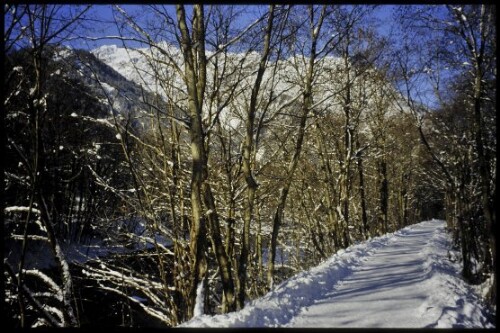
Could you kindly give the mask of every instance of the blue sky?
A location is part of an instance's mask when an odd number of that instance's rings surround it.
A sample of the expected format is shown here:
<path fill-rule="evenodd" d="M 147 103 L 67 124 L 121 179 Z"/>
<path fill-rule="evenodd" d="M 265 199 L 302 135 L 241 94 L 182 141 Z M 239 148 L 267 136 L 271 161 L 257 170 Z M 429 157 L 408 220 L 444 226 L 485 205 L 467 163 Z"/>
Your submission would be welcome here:
<path fill-rule="evenodd" d="M 91 30 L 85 32 L 87 36 L 102 38 L 104 36 L 114 36 L 119 35 L 114 16 L 112 5 L 94 5 L 89 14 L 89 16 L 95 18 L 97 20 L 86 28 Z M 69 43 L 72 47 L 90 49 L 103 45 L 108 45 L 113 44 L 121 46 L 123 42 L 115 38 L 110 39 L 101 39 L 93 41 L 77 39 Z M 243 26 L 257 17 L 259 11 L 267 10 L 267 5 L 245 5 L 243 10 L 243 14 L 237 24 L 241 24 Z M 147 8 L 146 11 L 142 5 L 118 5 L 128 13 L 134 15 L 136 19 L 147 19 Z M 171 14 L 175 19 L 175 5 L 165 5 L 165 7 Z M 133 43 L 132 46 L 140 46 L 139 43 Z M 190 11 L 188 7 L 186 11 Z"/>
<path fill-rule="evenodd" d="M 90 30 L 85 32 L 85 36 L 92 37 L 116 36 L 120 34 L 117 29 L 113 13 L 112 5 L 94 5 L 88 14 L 97 20 L 91 25 L 86 27 L 85 28 Z M 95 40 L 77 39 L 69 44 L 76 48 L 92 49 L 99 46 L 113 44 L 120 45 L 123 43 L 117 39 L 103 39 Z M 135 5 L 119 5 L 127 12 L 134 13 L 140 10 L 141 6 Z"/>
<path fill-rule="evenodd" d="M 108 35 L 118 35 L 118 31 L 116 25 L 113 15 L 113 10 L 111 5 L 94 5 L 88 15 L 98 20 L 87 26 L 91 31 L 86 32 L 88 36 L 97 37 L 102 37 Z M 393 5 L 380 6 L 374 11 L 375 17 L 383 23 L 378 29 L 380 33 L 384 34 L 388 33 L 392 19 L 392 13 Z M 77 39 L 68 43 L 77 48 L 94 48 L 101 45 L 107 45 L 111 44 L 120 45 L 123 43 L 116 39 L 103 39 L 94 41 L 82 40 Z M 239 23 L 243 26 L 252 21 L 257 17 L 259 12 L 267 10 L 267 5 L 248 5 L 244 7 L 244 12 L 240 19 Z M 138 19 L 145 18 L 145 12 L 143 6 L 139 5 L 120 5 L 127 13 L 138 14 Z M 174 5 L 165 5 L 166 9 L 172 8 L 172 16 L 175 17 Z"/>

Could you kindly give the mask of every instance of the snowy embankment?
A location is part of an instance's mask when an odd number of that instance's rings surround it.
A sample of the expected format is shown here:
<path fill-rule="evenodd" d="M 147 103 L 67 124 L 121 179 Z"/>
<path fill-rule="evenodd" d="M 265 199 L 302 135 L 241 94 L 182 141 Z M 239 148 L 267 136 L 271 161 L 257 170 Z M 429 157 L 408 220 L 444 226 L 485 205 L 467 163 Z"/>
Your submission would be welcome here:
<path fill-rule="evenodd" d="M 445 224 L 439 220 L 423 222 L 342 250 L 318 266 L 301 273 L 282 283 L 266 295 L 249 303 L 243 310 L 228 314 L 212 316 L 200 315 L 180 326 L 184 327 L 387 327 L 483 327 L 492 328 L 486 317 L 478 296 L 460 277 L 460 267 L 449 251 L 449 237 L 444 230 Z"/>

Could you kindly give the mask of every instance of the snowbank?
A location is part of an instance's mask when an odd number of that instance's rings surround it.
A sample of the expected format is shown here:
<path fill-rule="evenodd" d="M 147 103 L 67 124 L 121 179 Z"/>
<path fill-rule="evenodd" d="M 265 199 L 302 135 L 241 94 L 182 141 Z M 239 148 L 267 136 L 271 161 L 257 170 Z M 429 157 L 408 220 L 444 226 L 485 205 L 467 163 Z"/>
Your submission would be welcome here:
<path fill-rule="evenodd" d="M 415 299 L 410 301 L 410 305 L 421 304 L 410 308 L 412 320 L 408 321 L 408 327 L 493 327 L 487 320 L 479 299 L 474 292 L 460 277 L 459 263 L 450 261 L 448 257 L 449 243 L 448 235 L 444 232 L 444 221 L 432 220 L 407 227 L 392 234 L 388 234 L 348 248 L 340 251 L 321 264 L 308 271 L 300 273 L 286 281 L 264 296 L 251 302 L 241 311 L 214 316 L 200 315 L 181 325 L 181 327 L 279 327 L 306 322 L 295 319 L 307 312 L 308 308 L 318 303 L 326 310 L 323 314 L 327 324 L 332 317 L 332 326 L 337 327 L 339 321 L 335 321 L 328 306 L 337 302 L 335 291 L 347 283 L 353 284 L 352 273 L 363 272 L 363 266 L 367 266 L 378 252 L 378 260 L 390 260 L 391 266 L 398 266 L 398 258 L 416 263 L 409 266 L 412 274 L 419 274 L 414 286 L 409 285 L 404 276 L 391 276 L 391 283 L 396 281 L 395 285 L 384 286 L 384 292 L 395 290 L 398 279 L 403 280 L 406 288 L 417 292 Z M 360 289 L 365 289 L 364 295 L 370 297 L 376 290 L 377 286 L 367 281 Z M 354 312 L 354 317 L 362 318 L 363 314 L 358 304 L 352 302 L 352 308 L 347 310 Z M 394 309 L 398 309 L 399 296 L 391 300 Z M 391 317 L 383 320 L 386 327 L 391 327 Z M 405 251 L 404 245 L 411 242 L 413 249 Z M 313 315 L 312 324 L 316 323 Z"/>

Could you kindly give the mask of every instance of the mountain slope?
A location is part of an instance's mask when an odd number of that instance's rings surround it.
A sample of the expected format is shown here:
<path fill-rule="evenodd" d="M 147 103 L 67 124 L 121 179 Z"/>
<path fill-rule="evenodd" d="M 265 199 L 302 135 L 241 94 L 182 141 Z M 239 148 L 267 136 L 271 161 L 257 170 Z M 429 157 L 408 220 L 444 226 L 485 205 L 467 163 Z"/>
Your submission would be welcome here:
<path fill-rule="evenodd" d="M 252 302 L 244 309 L 238 312 L 210 317 L 205 315 L 198 316 L 183 325 L 189 327 L 260 327 L 276 326 L 299 327 L 393 327 L 403 328 L 424 327 L 494 327 L 488 320 L 477 294 L 460 278 L 459 265 L 448 252 L 449 241 L 444 222 L 439 219 L 420 223 L 352 247 L 338 253 L 325 262 L 309 271 L 301 273 L 283 283 L 265 296 Z"/>

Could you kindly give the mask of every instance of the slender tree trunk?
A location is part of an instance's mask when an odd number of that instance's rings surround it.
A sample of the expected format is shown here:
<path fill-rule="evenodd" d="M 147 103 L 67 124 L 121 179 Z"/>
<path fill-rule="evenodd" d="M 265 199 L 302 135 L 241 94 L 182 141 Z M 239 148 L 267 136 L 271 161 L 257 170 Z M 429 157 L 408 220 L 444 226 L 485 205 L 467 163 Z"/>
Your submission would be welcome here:
<path fill-rule="evenodd" d="M 246 279 L 250 242 L 250 226 L 252 218 L 255 195 L 258 185 L 253 176 L 252 167 L 252 154 L 255 160 L 254 133 L 254 128 L 257 105 L 257 100 L 263 76 L 265 72 L 270 50 L 270 40 L 273 27 L 274 11 L 274 5 L 270 5 L 268 21 L 264 39 L 264 47 L 263 54 L 260 60 L 256 78 L 251 94 L 249 107 L 247 111 L 246 132 L 242 157 L 243 166 L 242 168 L 247 186 L 247 192 L 244 213 L 244 225 L 242 239 L 241 252 L 238 272 L 239 276 L 239 286 L 237 303 L 240 309 L 244 307 L 246 287 Z"/>
<path fill-rule="evenodd" d="M 200 4 L 193 7 L 192 40 L 186 22 L 184 5 L 177 5 L 177 17 L 179 29 L 181 36 L 181 46 L 184 60 L 185 74 L 185 81 L 188 93 L 188 105 L 190 117 L 190 127 L 192 166 L 191 191 L 192 220 L 190 241 L 191 247 L 192 265 L 189 314 L 190 318 L 193 313 L 197 287 L 204 277 L 206 272 L 205 241 L 207 234 L 206 222 L 208 222 L 215 253 L 219 267 L 223 290 L 223 312 L 235 310 L 234 284 L 232 277 L 231 263 L 223 245 L 219 220 L 212 191 L 208 181 L 208 155 L 206 150 L 202 119 L 202 112 L 206 83 L 205 27 L 204 16 L 204 9 Z M 207 210 L 203 211 L 204 204 Z"/>
<path fill-rule="evenodd" d="M 312 88 L 312 84 L 314 76 L 314 67 L 316 59 L 317 40 L 326 14 L 326 6 L 323 7 L 315 27 L 314 20 L 314 9 L 312 5 L 309 8 L 311 46 L 304 83 L 304 88 L 302 94 L 302 108 L 300 118 L 300 122 L 298 130 L 294 153 L 291 160 L 288 165 L 287 172 L 287 180 L 280 192 L 280 196 L 273 220 L 273 227 L 271 237 L 269 262 L 268 263 L 268 286 L 272 289 L 274 286 L 274 276 L 276 252 L 279 230 L 282 223 L 287 198 L 292 182 L 293 177 L 299 160 L 302 149 L 308 115 L 313 104 Z"/>
<path fill-rule="evenodd" d="M 381 220 L 383 228 L 383 233 L 389 232 L 388 227 L 388 198 L 389 194 L 388 190 L 387 169 L 386 162 L 382 161 L 379 166 L 379 178 L 381 176 L 379 194 L 380 192 L 380 206 Z"/>
<path fill-rule="evenodd" d="M 317 121 L 316 126 L 319 132 L 316 138 L 317 145 L 319 148 L 319 153 L 322 165 L 325 175 L 327 201 L 326 204 L 328 223 L 328 227 L 330 230 L 330 243 L 333 245 L 329 248 L 331 252 L 335 252 L 339 245 L 338 234 L 338 220 L 335 214 L 335 204 L 334 204 L 336 196 L 334 176 L 330 160 L 327 153 L 327 148 L 325 136 L 319 121 Z"/>
<path fill-rule="evenodd" d="M 459 193 L 456 193 L 457 207 L 457 220 L 460 237 L 461 250 L 463 266 L 462 269 L 462 275 L 466 281 L 471 281 L 472 275 L 472 270 L 470 258 L 470 249 L 468 236 L 467 234 L 468 232 L 466 223 L 467 223 L 465 214 L 466 210 L 465 207 L 466 203 L 464 201 L 463 194 L 464 188 L 463 182 L 459 188 Z"/>
<path fill-rule="evenodd" d="M 292 182 L 293 176 L 297 167 L 303 144 L 307 119 L 312 103 L 312 98 L 311 94 L 312 88 L 312 65 L 311 63 L 307 76 L 306 91 L 305 89 L 302 110 L 296 143 L 293 157 L 289 163 L 287 171 L 287 180 L 281 190 L 277 207 L 274 214 L 273 223 L 273 227 L 271 237 L 269 262 L 268 263 L 268 284 L 271 290 L 274 286 L 274 272 L 278 235 L 282 222 L 287 198 Z"/>
<path fill-rule="evenodd" d="M 33 179 L 33 201 L 29 204 L 32 205 L 35 200 L 41 213 L 40 218 L 46 231 L 50 246 L 61 271 L 62 293 L 61 297 L 62 304 L 63 326 L 68 327 L 73 327 L 78 326 L 78 321 L 76 317 L 72 302 L 73 296 L 73 284 L 71 275 L 68 264 L 57 240 L 53 224 L 53 220 L 45 201 L 42 182 L 45 172 L 45 160 L 44 156 L 42 131 L 43 125 L 43 117 L 47 107 L 46 103 L 41 103 L 43 92 L 43 84 L 44 80 L 42 62 L 42 50 L 38 49 L 35 53 L 34 58 L 34 64 L 36 77 L 35 96 L 39 104 L 33 106 L 35 121 L 34 135 L 35 139 L 34 149 L 35 153 L 33 167 L 34 172 Z M 21 279 L 24 261 L 24 257 L 21 261 L 19 271 L 19 282 L 24 283 Z M 23 257 L 25 253 L 25 248 L 23 248 Z M 26 243 L 22 245 L 25 247 Z"/>
<path fill-rule="evenodd" d="M 185 77 L 188 93 L 188 104 L 190 119 L 190 127 L 192 167 L 191 183 L 190 187 L 191 191 L 191 202 L 192 218 L 190 230 L 191 271 L 189 297 L 187 301 L 188 305 L 188 317 L 192 317 L 196 300 L 196 293 L 198 284 L 202 281 L 206 270 L 205 245 L 206 233 L 206 221 L 203 213 L 202 196 L 202 184 L 207 179 L 204 143 L 201 115 L 202 109 L 202 104 L 199 98 L 203 96 L 198 93 L 200 82 L 203 78 L 197 78 L 195 70 L 195 56 L 186 21 L 184 7 L 178 4 L 177 9 L 177 17 L 182 39 L 181 43 L 185 67 Z"/>
<path fill-rule="evenodd" d="M 348 38 L 344 61 L 346 69 L 346 76 L 347 84 L 345 88 L 344 113 L 345 117 L 344 128 L 344 154 L 340 169 L 340 206 L 338 210 L 341 223 L 342 237 L 343 247 L 347 248 L 350 244 L 349 231 L 349 208 L 350 186 L 350 165 L 352 153 L 352 141 L 351 118 L 351 104 L 352 100 L 351 95 L 351 90 L 352 86 L 351 81 L 351 70 L 349 62 L 349 40 Z"/>
<path fill-rule="evenodd" d="M 312 217 L 308 210 L 305 200 L 306 195 L 305 190 L 303 185 L 302 193 L 302 197 L 301 204 L 303 208 L 305 217 L 308 222 L 308 227 L 310 230 L 310 236 L 314 247 L 319 254 L 322 259 L 326 257 L 324 250 L 324 246 L 323 233 L 321 229 L 321 226 L 317 218 Z M 316 254 L 316 252 L 313 253 Z M 310 198 L 310 193 L 309 196 Z"/>
<path fill-rule="evenodd" d="M 483 126 L 481 106 L 481 100 L 483 93 L 482 77 L 483 77 L 482 68 L 482 58 L 478 58 L 476 64 L 476 71 L 474 89 L 474 116 L 475 138 L 476 147 L 479 165 L 479 171 L 481 183 L 481 199 L 482 209 L 486 225 L 486 229 L 489 235 L 489 242 L 484 243 L 486 256 L 485 268 L 494 272 L 496 267 L 496 252 L 495 225 L 495 217 L 491 192 L 490 189 L 490 176 L 488 166 L 488 162 L 485 156 L 483 138 Z M 493 286 L 489 297 L 496 302 L 496 277 L 493 273 Z"/>
<path fill-rule="evenodd" d="M 211 235 L 215 248 L 214 250 L 219 267 L 221 276 L 223 291 L 223 301 L 222 309 L 223 313 L 234 311 L 236 309 L 235 304 L 234 284 L 232 276 L 231 266 L 231 262 L 225 250 L 222 240 L 222 235 L 218 216 L 216 210 L 214 198 L 210 187 L 206 181 L 203 185 L 204 202 L 208 209 L 207 213 L 210 227 Z"/>
<path fill-rule="evenodd" d="M 261 282 L 264 280 L 264 275 L 263 277 L 264 271 L 263 266 L 262 245 L 262 226 L 260 214 L 260 209 L 257 209 L 257 231 L 256 244 L 256 248 L 255 250 L 257 255 L 258 269 L 258 274 L 259 278 L 258 281 Z"/>
<path fill-rule="evenodd" d="M 359 177 L 359 186 L 360 194 L 361 208 L 362 218 L 363 234 L 365 239 L 368 239 L 370 236 L 368 225 L 368 221 L 366 205 L 366 198 L 365 185 L 364 176 L 363 161 L 363 157 L 360 155 L 357 160 L 358 173 Z M 359 149 L 359 143 L 356 139 L 357 143 L 357 149 Z"/>

